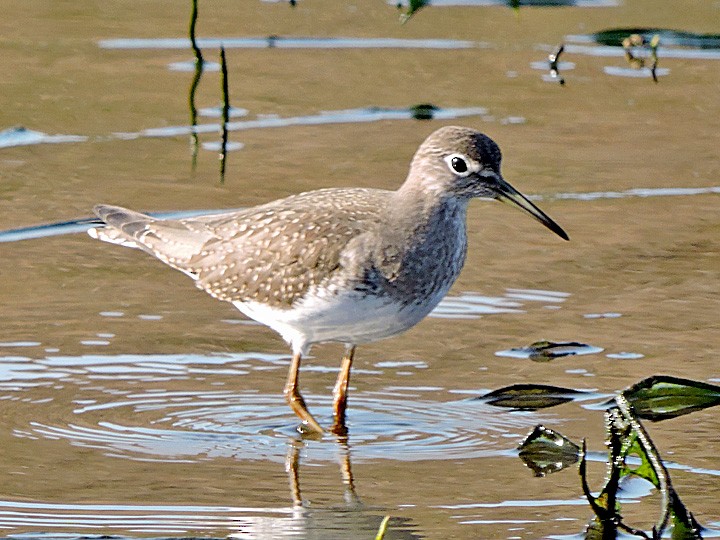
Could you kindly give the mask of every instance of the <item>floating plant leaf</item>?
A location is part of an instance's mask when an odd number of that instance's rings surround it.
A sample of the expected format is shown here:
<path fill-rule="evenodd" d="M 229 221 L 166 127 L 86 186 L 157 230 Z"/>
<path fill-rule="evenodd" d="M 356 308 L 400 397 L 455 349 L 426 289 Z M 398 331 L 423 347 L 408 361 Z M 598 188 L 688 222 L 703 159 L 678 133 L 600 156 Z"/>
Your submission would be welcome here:
<path fill-rule="evenodd" d="M 495 406 L 528 410 L 533 410 L 555 406 L 572 401 L 577 396 L 584 393 L 579 391 L 571 389 L 547 385 L 535 384 L 517 384 L 495 390 L 479 398 L 486 401 L 490 404 Z"/>
<path fill-rule="evenodd" d="M 407 5 L 407 11 L 401 15 L 400 19 L 403 24 L 407 22 L 415 13 L 424 7 L 429 4 L 429 0 L 408 0 Z M 402 1 L 397 3 L 397 8 L 402 9 L 403 5 Z"/>
<path fill-rule="evenodd" d="M 665 29 L 649 28 L 619 28 L 615 29 L 610 29 L 591 34 L 592 39 L 599 44 L 611 46 L 622 46 L 623 40 L 632 35 L 638 35 L 651 44 L 655 36 L 666 45 L 674 45 L 704 49 L 716 49 L 720 48 L 720 34 L 703 34 Z"/>
<path fill-rule="evenodd" d="M 511 8 L 517 11 L 522 7 L 528 6 L 531 7 L 569 7 L 577 5 L 578 0 L 506 0 L 506 4 Z"/>
<path fill-rule="evenodd" d="M 542 425 L 538 425 L 534 429 L 519 446 L 519 456 L 528 467 L 539 477 L 561 470 L 577 462 L 579 458 L 580 447 L 559 433 Z"/>
<path fill-rule="evenodd" d="M 645 379 L 626 389 L 623 394 L 633 408 L 637 417 L 653 421 L 657 421 L 673 418 L 720 404 L 720 386 L 710 384 L 692 380 L 662 375 L 657 375 Z"/>
<path fill-rule="evenodd" d="M 509 350 L 496 353 L 496 355 L 530 359 L 537 362 L 546 362 L 557 358 L 576 355 L 591 354 L 602 352 L 602 348 L 592 346 L 578 342 L 554 342 L 543 340 L 532 343 L 525 347 L 513 348 Z"/>
<path fill-rule="evenodd" d="M 414 106 L 410 107 L 410 111 L 414 119 L 421 120 L 430 120 L 434 118 L 435 112 L 439 110 L 439 108 L 431 104 L 419 104 Z"/>

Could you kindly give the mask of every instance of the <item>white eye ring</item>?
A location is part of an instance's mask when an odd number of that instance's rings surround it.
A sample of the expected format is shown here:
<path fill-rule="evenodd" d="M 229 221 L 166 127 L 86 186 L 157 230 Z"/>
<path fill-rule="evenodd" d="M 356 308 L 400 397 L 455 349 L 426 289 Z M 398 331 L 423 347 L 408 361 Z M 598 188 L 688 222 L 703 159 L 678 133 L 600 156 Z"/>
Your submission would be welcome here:
<path fill-rule="evenodd" d="M 465 156 L 457 153 L 456 154 L 452 154 L 444 158 L 447 165 L 451 172 L 461 177 L 465 177 L 477 171 L 477 165 Z"/>

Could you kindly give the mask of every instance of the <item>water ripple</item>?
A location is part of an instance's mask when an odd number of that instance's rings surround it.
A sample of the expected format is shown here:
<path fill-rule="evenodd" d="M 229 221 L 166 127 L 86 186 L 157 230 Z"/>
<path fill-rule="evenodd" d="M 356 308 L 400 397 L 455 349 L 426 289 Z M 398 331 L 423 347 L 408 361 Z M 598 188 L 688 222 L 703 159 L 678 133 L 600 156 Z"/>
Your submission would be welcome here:
<path fill-rule="evenodd" d="M 52 135 L 22 127 L 7 128 L 9 129 L 0 130 L 0 148 L 5 148 L 41 144 L 50 144 L 84 142 L 88 140 L 88 136 L 58 134 Z"/>
<path fill-rule="evenodd" d="M 297 421 L 289 412 L 281 395 L 241 394 L 226 392 L 143 392 L 100 403 L 82 404 L 74 410 L 78 420 L 67 425 L 32 421 L 28 427 L 14 430 L 17 437 L 63 439 L 77 446 L 104 450 L 115 456 L 144 461 L 190 462 L 221 457 L 246 460 L 267 459 L 282 463 L 286 456 L 288 439 L 300 437 L 296 431 Z M 508 438 L 521 439 L 525 432 L 539 422 L 548 421 L 537 414 L 500 412 L 476 400 L 440 402 L 417 399 L 411 393 L 388 395 L 380 391 L 353 394 L 348 417 L 354 460 L 392 459 L 406 461 L 442 459 L 447 460 L 503 455 L 508 446 Z M 334 437 L 326 437 L 307 448 L 306 461 L 335 461 L 337 446 Z M 329 423 L 332 409 L 330 397 L 307 395 L 321 422 Z"/>
<path fill-rule="evenodd" d="M 103 539 L 130 540 L 131 537 L 117 535 L 117 533 L 146 533 L 186 536 L 190 533 L 204 532 L 202 538 L 212 538 L 206 533 L 214 533 L 216 538 L 260 538 L 267 540 L 290 538 L 336 538 L 339 532 L 350 533 L 357 538 L 372 538 L 377 531 L 383 515 L 376 510 L 360 508 L 307 508 L 296 504 L 274 508 L 263 508 L 232 506 L 87 504 L 61 504 L 42 502 L 10 501 L 0 500 L 0 529 L 31 530 L 35 532 L 13 534 L 4 538 L 15 540 L 27 540 L 41 538 L 48 540 L 99 540 Z M 405 518 L 393 518 L 392 537 L 400 539 L 416 539 L 415 525 Z M 73 532 L 45 532 L 50 531 L 74 531 L 79 530 L 108 531 L 103 533 L 80 534 Z"/>
<path fill-rule="evenodd" d="M 265 37 L 258 37 L 236 38 L 229 37 L 221 38 L 200 38 L 196 40 L 198 46 L 203 49 L 215 48 L 238 49 L 282 48 L 287 49 L 446 49 L 466 49 L 479 47 L 484 48 L 488 45 L 484 43 L 464 40 L 442 39 L 410 39 L 388 38 L 354 38 L 332 37 L 325 38 L 309 37 L 284 37 L 272 35 Z M 104 49 L 160 49 L 171 50 L 176 49 L 191 50 L 191 43 L 189 38 L 116 38 L 100 40 L 98 46 Z"/>
<path fill-rule="evenodd" d="M 518 313 L 525 313 L 524 302 L 536 302 L 550 305 L 549 307 L 555 308 L 557 304 L 564 302 L 570 295 L 569 293 L 552 291 L 519 289 L 509 288 L 503 297 L 492 297 L 470 292 L 464 292 L 459 295 L 445 297 L 431 313 L 430 317 L 450 319 L 475 319 L 487 314 Z"/>

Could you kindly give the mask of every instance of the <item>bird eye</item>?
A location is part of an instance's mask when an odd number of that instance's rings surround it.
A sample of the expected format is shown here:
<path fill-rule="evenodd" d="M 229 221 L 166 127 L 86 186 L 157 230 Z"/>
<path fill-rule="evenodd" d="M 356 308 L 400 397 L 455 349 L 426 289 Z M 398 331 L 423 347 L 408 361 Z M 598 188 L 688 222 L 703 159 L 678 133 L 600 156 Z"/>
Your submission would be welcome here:
<path fill-rule="evenodd" d="M 467 169 L 467 164 L 462 158 L 458 157 L 454 157 L 451 161 L 451 165 L 454 171 L 458 173 L 462 173 L 467 172 L 468 168 Z"/>
<path fill-rule="evenodd" d="M 470 167 L 465 157 L 458 154 L 454 154 L 444 159 L 451 170 L 455 173 L 462 176 L 468 175 L 470 171 Z"/>

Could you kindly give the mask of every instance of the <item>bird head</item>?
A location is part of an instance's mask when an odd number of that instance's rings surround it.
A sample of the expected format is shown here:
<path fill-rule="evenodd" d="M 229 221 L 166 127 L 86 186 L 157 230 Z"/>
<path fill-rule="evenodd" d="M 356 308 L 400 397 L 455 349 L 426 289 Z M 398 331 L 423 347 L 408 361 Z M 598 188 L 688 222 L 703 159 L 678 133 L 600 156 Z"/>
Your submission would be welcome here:
<path fill-rule="evenodd" d="M 473 129 L 453 126 L 448 126 L 435 131 L 421 145 L 415 155 L 411 165 L 410 178 L 414 178 L 422 184 L 422 189 L 431 193 L 465 199 L 476 198 L 495 199 L 512 205 L 526 212 L 563 239 L 568 240 L 568 236 L 560 226 L 503 178 L 500 169 L 502 156 L 498 145 L 489 137 Z"/>

